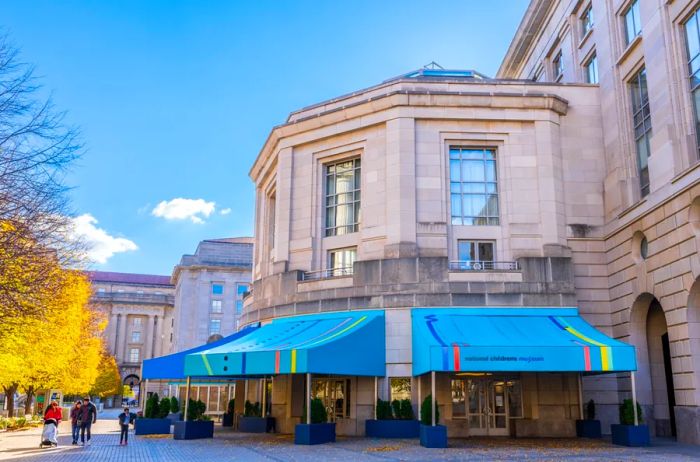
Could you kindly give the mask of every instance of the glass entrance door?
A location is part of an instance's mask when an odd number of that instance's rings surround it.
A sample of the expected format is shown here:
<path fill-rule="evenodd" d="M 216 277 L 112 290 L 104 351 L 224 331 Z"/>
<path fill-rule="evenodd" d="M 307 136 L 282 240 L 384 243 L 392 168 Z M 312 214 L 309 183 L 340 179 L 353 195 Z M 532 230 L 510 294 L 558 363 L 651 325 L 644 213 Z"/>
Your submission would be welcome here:
<path fill-rule="evenodd" d="M 509 420 L 506 387 L 504 381 L 490 378 L 466 379 L 467 407 L 470 435 L 508 436 L 509 432 L 508 425 Z"/>
<path fill-rule="evenodd" d="M 346 405 L 347 389 L 348 381 L 344 379 L 314 379 L 312 382 L 312 397 L 321 399 L 328 415 L 328 422 L 334 422 L 338 419 L 347 417 L 348 408 Z"/>

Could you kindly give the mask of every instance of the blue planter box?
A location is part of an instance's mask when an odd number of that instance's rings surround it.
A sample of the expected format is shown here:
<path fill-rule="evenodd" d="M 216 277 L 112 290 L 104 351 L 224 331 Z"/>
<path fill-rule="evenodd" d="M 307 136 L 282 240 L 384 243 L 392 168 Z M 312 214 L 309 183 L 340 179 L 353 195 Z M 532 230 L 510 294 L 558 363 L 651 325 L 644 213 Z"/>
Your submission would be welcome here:
<path fill-rule="evenodd" d="M 182 420 L 182 413 L 180 412 L 176 412 L 178 413 L 171 413 L 167 416 L 167 420 L 168 418 L 173 426 L 176 421 Z"/>
<path fill-rule="evenodd" d="M 241 417 L 239 420 L 238 430 L 241 432 L 252 433 L 265 433 L 267 428 L 267 420 L 262 417 Z"/>
<path fill-rule="evenodd" d="M 634 447 L 643 446 L 648 446 L 650 442 L 649 430 L 647 425 L 641 425 L 635 426 L 633 425 L 611 424 L 612 440 L 612 444 Z"/>
<path fill-rule="evenodd" d="M 416 420 L 365 420 L 365 433 L 367 437 L 384 438 L 415 438 L 419 437 L 420 427 L 420 422 Z"/>
<path fill-rule="evenodd" d="M 601 424 L 599 420 L 576 420 L 576 432 L 578 437 L 591 438 L 602 438 Z"/>
<path fill-rule="evenodd" d="M 427 448 L 447 448 L 447 431 L 446 426 L 442 425 L 431 426 L 420 424 L 420 445 Z"/>
<path fill-rule="evenodd" d="M 302 445 L 311 445 L 322 444 L 336 441 L 335 423 L 320 423 L 318 424 L 297 424 L 295 427 L 295 444 Z"/>
<path fill-rule="evenodd" d="M 170 434 L 171 420 L 167 418 L 161 419 L 137 418 L 134 424 L 135 435 L 167 434 Z"/>
<path fill-rule="evenodd" d="M 174 430 L 174 439 L 179 440 L 199 439 L 206 438 L 213 438 L 214 428 L 214 421 L 179 421 L 175 423 Z"/>

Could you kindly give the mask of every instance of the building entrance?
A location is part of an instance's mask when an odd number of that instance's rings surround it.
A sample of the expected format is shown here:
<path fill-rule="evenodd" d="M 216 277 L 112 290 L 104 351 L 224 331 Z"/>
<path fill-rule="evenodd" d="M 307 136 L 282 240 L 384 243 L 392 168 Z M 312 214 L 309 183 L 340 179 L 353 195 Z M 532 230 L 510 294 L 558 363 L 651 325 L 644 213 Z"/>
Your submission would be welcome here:
<path fill-rule="evenodd" d="M 500 377 L 486 376 L 482 377 L 458 377 L 452 380 L 452 409 L 453 419 L 467 419 L 469 427 L 469 434 L 475 436 L 507 436 L 510 432 L 510 419 L 521 416 L 521 390 L 519 380 Z"/>
<path fill-rule="evenodd" d="M 349 394 L 350 388 L 349 380 L 345 379 L 314 379 L 312 382 L 312 397 L 321 399 L 328 415 L 328 422 L 335 422 L 336 420 L 349 417 Z"/>

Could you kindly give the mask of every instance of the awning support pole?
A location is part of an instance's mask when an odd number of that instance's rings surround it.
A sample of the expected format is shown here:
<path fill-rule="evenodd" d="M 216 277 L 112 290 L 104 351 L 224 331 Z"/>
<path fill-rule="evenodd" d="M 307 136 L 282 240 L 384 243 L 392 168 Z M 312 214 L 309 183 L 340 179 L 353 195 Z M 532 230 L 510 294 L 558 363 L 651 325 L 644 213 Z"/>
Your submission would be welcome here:
<path fill-rule="evenodd" d="M 421 388 L 422 376 L 421 377 L 420 375 L 415 377 L 417 381 L 417 393 L 418 403 L 417 405 L 418 415 L 420 415 L 420 410 L 422 403 L 422 392 Z"/>
<path fill-rule="evenodd" d="M 148 384 L 149 380 L 145 379 L 144 383 L 144 387 L 139 398 L 140 402 L 141 400 L 142 402 L 141 410 L 145 413 L 145 411 L 147 395 Z"/>
<path fill-rule="evenodd" d="M 435 371 L 431 371 L 431 398 L 432 426 L 436 426 L 436 399 L 435 392 L 436 394 L 435 375 L 436 375 Z"/>
<path fill-rule="evenodd" d="M 266 377 L 262 377 L 262 407 L 261 414 L 262 417 L 266 417 Z"/>
<path fill-rule="evenodd" d="M 635 376 L 635 372 L 633 371 L 632 370 L 630 375 L 631 379 L 632 403 L 633 409 L 634 420 L 634 424 L 636 427 L 639 423 L 638 419 L 637 406 L 636 391 Z"/>
<path fill-rule="evenodd" d="M 311 374 L 307 372 L 306 377 L 307 383 L 306 406 L 306 418 L 307 422 L 306 422 L 309 426 L 311 423 L 311 408 L 310 410 L 311 403 Z"/>
<path fill-rule="evenodd" d="M 377 417 L 377 412 L 378 392 L 378 378 L 376 375 L 374 378 L 374 393 L 375 397 L 374 402 L 374 418 L 376 421 Z"/>
<path fill-rule="evenodd" d="M 248 395 L 248 379 L 246 379 L 244 383 L 244 403 L 249 400 Z"/>
<path fill-rule="evenodd" d="M 185 401 L 185 405 L 184 410 L 185 414 L 183 419 L 186 423 L 187 420 L 189 404 L 190 389 L 191 383 L 191 377 L 187 375 L 186 380 Z"/>
<path fill-rule="evenodd" d="M 584 413 L 583 394 L 582 387 L 583 389 L 582 374 L 578 373 L 578 396 L 579 406 L 580 416 L 580 420 L 584 420 Z"/>

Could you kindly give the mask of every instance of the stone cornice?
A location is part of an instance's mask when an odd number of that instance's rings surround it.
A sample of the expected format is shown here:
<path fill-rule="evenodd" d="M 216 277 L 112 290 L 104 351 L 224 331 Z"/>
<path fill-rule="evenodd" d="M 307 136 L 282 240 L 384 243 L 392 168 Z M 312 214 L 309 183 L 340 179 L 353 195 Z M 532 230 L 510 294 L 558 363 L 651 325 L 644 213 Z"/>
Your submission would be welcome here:
<path fill-rule="evenodd" d="M 210 265 L 202 264 L 200 265 L 175 265 L 171 278 L 172 283 L 176 286 L 181 272 L 185 270 L 199 271 L 216 272 L 239 273 L 252 272 L 252 267 L 228 265 L 224 266 Z"/>
<path fill-rule="evenodd" d="M 559 115 L 565 115 L 568 108 L 568 101 L 555 94 L 541 91 L 509 91 L 508 85 L 523 85 L 523 81 L 501 82 L 493 81 L 479 82 L 473 91 L 426 90 L 424 85 L 414 89 L 391 89 L 403 80 L 389 84 L 386 92 L 363 99 L 351 101 L 342 106 L 338 100 L 328 104 L 329 108 L 306 116 L 300 116 L 291 121 L 273 128 L 249 173 L 252 180 L 257 181 L 281 139 L 351 120 L 399 107 L 481 108 L 505 109 L 509 108 L 527 110 L 539 109 L 552 111 Z M 492 87 L 496 84 L 504 85 L 503 91 L 490 91 L 487 87 Z M 543 85 L 528 83 L 528 87 L 552 86 L 552 84 Z M 494 114 L 494 119 L 503 115 Z"/>

